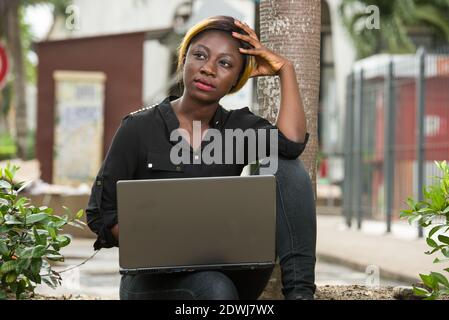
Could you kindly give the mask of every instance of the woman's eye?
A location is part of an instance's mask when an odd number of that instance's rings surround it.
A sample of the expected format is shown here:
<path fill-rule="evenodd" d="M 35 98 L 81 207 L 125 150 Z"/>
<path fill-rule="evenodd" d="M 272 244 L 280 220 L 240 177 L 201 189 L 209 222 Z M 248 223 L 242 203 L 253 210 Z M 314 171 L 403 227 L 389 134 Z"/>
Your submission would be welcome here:
<path fill-rule="evenodd" d="M 195 55 L 193 56 L 197 57 L 201 57 L 199 58 L 204 57 L 206 56 L 202 53 L 198 52 L 193 54 Z"/>
<path fill-rule="evenodd" d="M 221 61 L 222 65 L 224 65 L 226 67 L 231 67 L 231 64 L 229 62 L 225 61 Z"/>

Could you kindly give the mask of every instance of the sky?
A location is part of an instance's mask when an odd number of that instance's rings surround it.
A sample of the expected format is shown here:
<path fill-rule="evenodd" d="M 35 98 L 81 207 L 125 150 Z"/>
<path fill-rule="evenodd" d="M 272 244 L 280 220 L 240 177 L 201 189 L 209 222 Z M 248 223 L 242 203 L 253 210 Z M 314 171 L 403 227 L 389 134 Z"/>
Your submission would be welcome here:
<path fill-rule="evenodd" d="M 29 24 L 31 29 L 32 34 L 35 36 L 35 41 L 39 41 L 43 40 L 46 36 L 52 25 L 53 21 L 52 9 L 50 5 L 44 4 L 39 4 L 41 5 L 30 6 L 25 10 L 25 14 L 24 18 L 25 22 Z M 29 51 L 28 54 L 29 59 L 33 64 L 37 64 L 38 58 L 35 52 Z"/>
<path fill-rule="evenodd" d="M 53 22 L 53 18 L 51 6 L 44 4 L 39 5 L 31 6 L 26 9 L 24 18 L 27 23 L 31 25 L 31 30 L 36 37 L 36 40 L 39 41 L 43 39 L 47 34 Z"/>

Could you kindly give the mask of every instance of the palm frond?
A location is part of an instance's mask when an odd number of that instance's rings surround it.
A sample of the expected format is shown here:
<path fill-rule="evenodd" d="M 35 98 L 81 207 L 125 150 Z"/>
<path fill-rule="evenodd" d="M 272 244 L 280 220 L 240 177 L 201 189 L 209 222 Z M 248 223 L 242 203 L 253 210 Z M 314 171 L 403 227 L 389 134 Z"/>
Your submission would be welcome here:
<path fill-rule="evenodd" d="M 418 19 L 426 22 L 431 25 L 435 27 L 442 32 L 447 40 L 449 41 L 449 23 L 447 17 L 440 12 L 436 8 L 429 5 L 422 5 L 417 8 L 417 10 L 415 14 Z"/>

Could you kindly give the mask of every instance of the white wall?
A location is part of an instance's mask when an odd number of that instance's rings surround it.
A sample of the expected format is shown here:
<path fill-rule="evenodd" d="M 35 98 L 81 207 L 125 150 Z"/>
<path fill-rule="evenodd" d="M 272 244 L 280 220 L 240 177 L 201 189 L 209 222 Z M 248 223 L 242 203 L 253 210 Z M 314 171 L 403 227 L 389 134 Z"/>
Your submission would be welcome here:
<path fill-rule="evenodd" d="M 169 77 L 170 51 L 166 46 L 162 45 L 156 40 L 149 40 L 144 42 L 143 81 L 143 100 L 146 105 L 150 105 L 158 102 L 164 99 L 168 92 L 168 84 L 170 79 Z"/>
<path fill-rule="evenodd" d="M 77 9 L 79 14 L 72 14 L 79 23 L 75 23 L 70 19 L 67 21 L 69 26 L 77 26 L 72 32 L 67 28 L 66 23 L 63 23 L 53 30 L 49 36 L 51 40 L 74 37 L 83 37 L 142 31 L 171 27 L 172 20 L 176 7 L 184 0 L 74 0 L 73 4 Z"/>
<path fill-rule="evenodd" d="M 337 97 L 337 107 L 340 111 L 340 124 L 344 123 L 346 95 L 346 76 L 350 73 L 355 60 L 356 54 L 354 46 L 344 26 L 339 13 L 338 8 L 342 1 L 343 0 L 326 0 L 329 7 L 331 19 L 331 25 L 334 56 L 335 74 Z M 340 134 L 343 135 L 343 128 L 340 128 Z M 338 147 L 342 148 L 342 144 Z"/>
<path fill-rule="evenodd" d="M 343 151 L 344 141 L 344 127 L 346 100 L 346 76 L 350 73 L 355 60 L 356 54 L 355 49 L 341 19 L 338 9 L 343 0 L 326 0 L 329 6 L 331 21 L 332 41 L 334 60 L 336 97 L 335 98 L 335 109 L 339 119 L 335 120 L 338 124 L 338 130 L 335 130 L 335 127 L 329 128 L 323 128 L 323 130 L 332 130 L 331 135 L 337 134 L 339 139 L 330 139 L 333 141 L 338 141 L 333 149 L 336 151 Z M 339 157 L 330 157 L 328 162 L 329 168 L 329 179 L 332 181 L 342 181 L 344 174 L 343 158 Z"/>

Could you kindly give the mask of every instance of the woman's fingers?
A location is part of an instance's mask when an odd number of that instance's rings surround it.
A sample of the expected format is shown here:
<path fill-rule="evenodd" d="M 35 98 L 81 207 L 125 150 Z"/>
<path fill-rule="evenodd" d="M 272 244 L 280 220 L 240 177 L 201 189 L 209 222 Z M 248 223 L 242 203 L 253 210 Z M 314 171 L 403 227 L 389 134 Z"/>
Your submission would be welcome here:
<path fill-rule="evenodd" d="M 254 55 L 258 55 L 260 54 L 260 50 L 256 49 L 251 49 L 239 48 L 239 51 L 242 53 Z"/>
<path fill-rule="evenodd" d="M 247 35 L 244 35 L 236 32 L 232 32 L 232 35 L 237 38 L 241 39 L 251 44 L 253 47 L 258 48 L 260 47 L 260 45 L 259 41 Z"/>
<path fill-rule="evenodd" d="M 253 38 L 258 41 L 258 39 L 257 35 L 253 29 L 251 28 L 245 23 L 238 20 L 234 20 L 235 24 L 245 31 Z"/>

